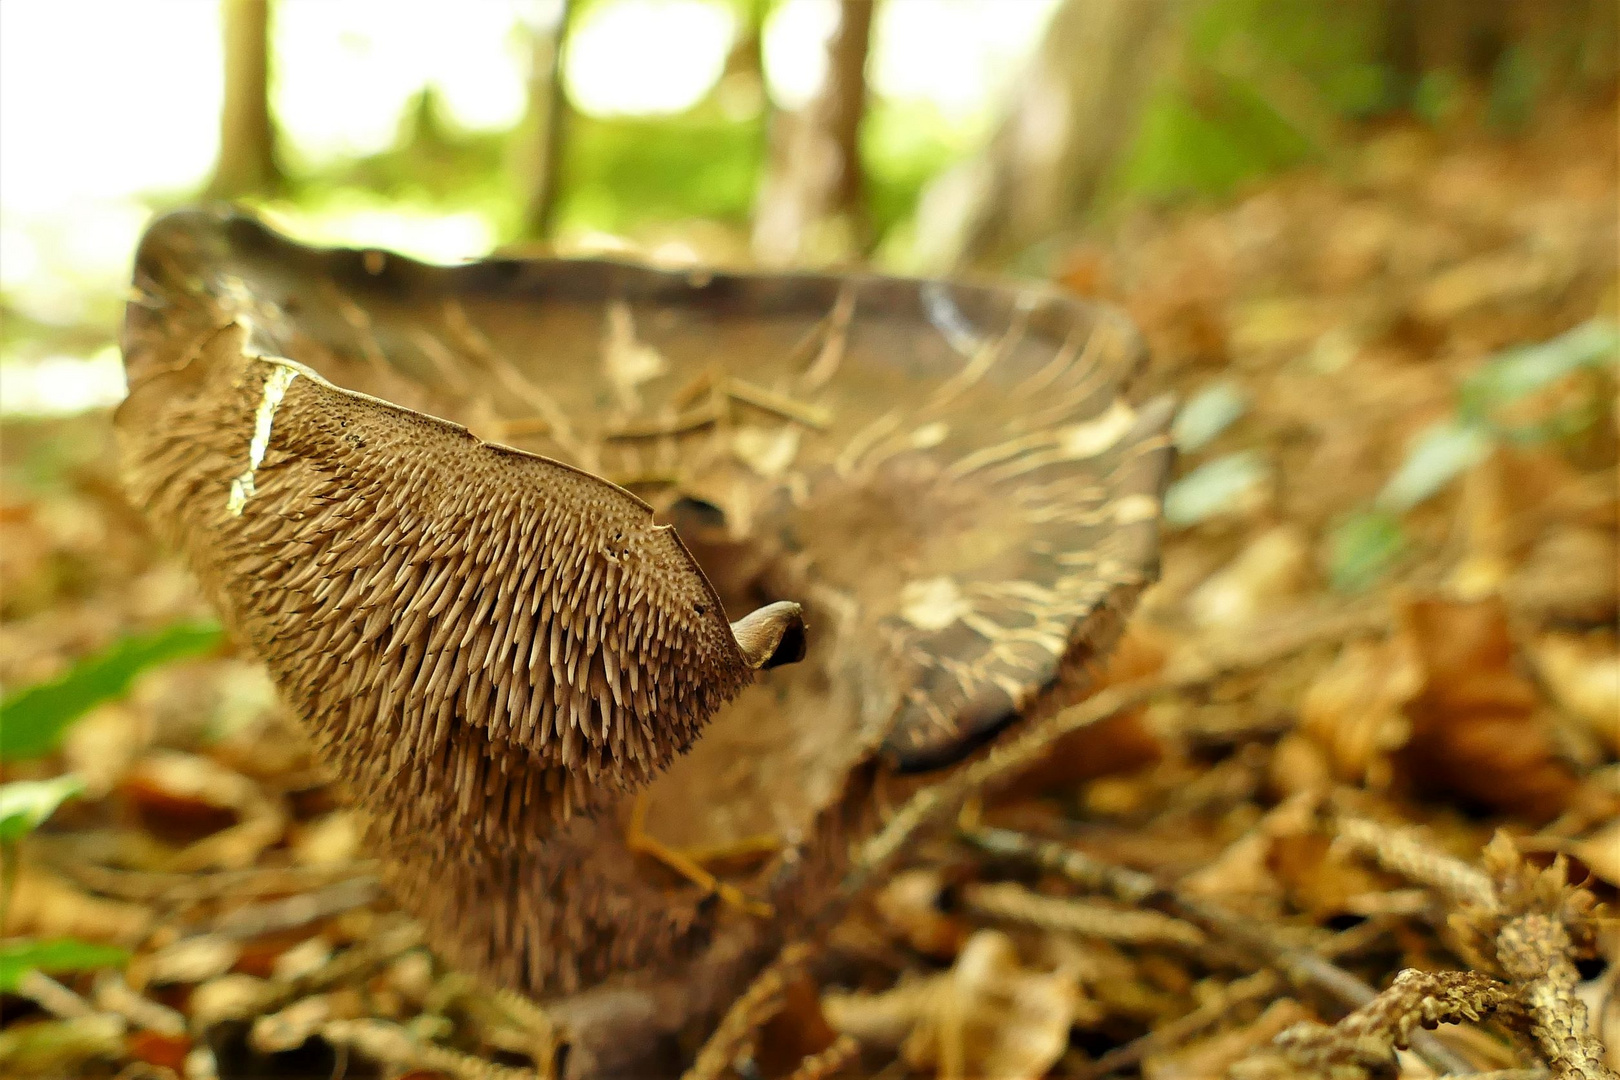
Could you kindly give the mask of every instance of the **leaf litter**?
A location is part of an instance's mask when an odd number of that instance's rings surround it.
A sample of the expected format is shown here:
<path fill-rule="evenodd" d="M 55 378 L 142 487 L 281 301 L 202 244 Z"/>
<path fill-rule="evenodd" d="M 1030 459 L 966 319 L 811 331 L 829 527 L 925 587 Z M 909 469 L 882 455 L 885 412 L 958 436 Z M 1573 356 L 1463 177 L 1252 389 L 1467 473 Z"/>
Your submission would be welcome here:
<path fill-rule="evenodd" d="M 1308 169 L 1268 182 L 1227 208 L 1135 212 L 1085 248 L 1086 271 L 1059 282 L 1125 304 L 1155 350 L 1151 379 L 1192 401 L 1177 427 L 1184 457 L 1164 570 L 1090 701 L 977 770 L 897 807 L 846 885 L 862 900 L 826 935 L 793 946 L 684 1057 L 695 1077 L 1235 1077 L 1611 1076 L 1620 1062 L 1620 935 L 1605 910 L 1620 884 L 1620 661 L 1616 652 L 1615 170 L 1611 114 L 1569 120 L 1516 142 L 1386 131 L 1332 175 Z M 248 663 L 215 648 L 198 595 L 117 502 L 105 416 L 12 427 L 13 447 L 76 440 L 69 483 L 40 485 L 7 465 L 0 549 L 0 677 L 7 689 L 6 784 L 39 784 L 72 772 L 78 796 L 46 810 L 32 786 L 8 871 L 0 1073 L 47 1076 L 240 1076 L 539 1077 L 570 1068 L 543 1008 L 477 987 L 439 962 L 388 902 L 355 844 L 359 826 Z M 12 717 L 33 686 L 68 702 L 25 733 Z M 625 407 L 651 363 L 620 330 Z M 790 448 L 741 440 L 735 450 L 752 466 L 769 471 Z"/>

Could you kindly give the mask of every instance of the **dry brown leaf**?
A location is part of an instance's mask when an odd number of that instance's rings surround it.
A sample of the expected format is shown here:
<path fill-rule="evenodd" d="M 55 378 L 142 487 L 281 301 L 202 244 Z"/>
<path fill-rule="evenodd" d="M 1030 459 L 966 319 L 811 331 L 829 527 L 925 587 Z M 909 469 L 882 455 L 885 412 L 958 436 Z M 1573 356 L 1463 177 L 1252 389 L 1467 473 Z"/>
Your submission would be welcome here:
<path fill-rule="evenodd" d="M 1359 898 L 1382 891 L 1385 884 L 1358 862 L 1343 858 L 1334 850 L 1332 838 L 1319 832 L 1301 832 L 1272 837 L 1267 867 L 1283 885 L 1294 906 L 1320 920 L 1355 912 L 1355 903 Z"/>
<path fill-rule="evenodd" d="M 349 811 L 335 811 L 322 817 L 304 824 L 294 831 L 290 845 L 295 859 L 300 865 L 333 866 L 350 863 L 360 856 L 360 841 L 363 827 L 357 814 Z"/>
<path fill-rule="evenodd" d="M 889 927 L 913 949 L 935 960 L 949 960 L 957 955 L 968 932 L 967 924 L 958 916 L 946 913 L 941 904 L 947 884 L 940 870 L 930 868 L 906 871 L 896 875 L 877 895 L 874 905 Z"/>
<path fill-rule="evenodd" d="M 761 1074 L 768 1079 L 789 1076 L 804 1060 L 827 1050 L 838 1036 L 822 1014 L 816 985 L 807 976 L 801 975 L 784 986 L 781 1008 L 761 1027 L 756 1043 L 754 1058 Z"/>
<path fill-rule="evenodd" d="M 1602 825 L 1573 845 L 1572 852 L 1597 876 L 1612 886 L 1620 887 L 1620 817 Z"/>
<path fill-rule="evenodd" d="M 262 851 L 281 839 L 287 824 L 286 811 L 249 778 L 203 756 L 167 750 L 154 752 L 141 759 L 126 774 L 121 790 L 150 826 L 176 839 L 191 841 L 188 846 L 176 853 L 168 869 L 181 872 L 208 869 L 239 869 L 251 865 Z"/>
<path fill-rule="evenodd" d="M 1345 644 L 1336 660 L 1309 687 L 1302 702 L 1300 731 L 1325 749 L 1336 776 L 1376 788 L 1387 786 L 1393 773 L 1389 755 L 1406 743 L 1411 727 L 1402 709 L 1421 687 L 1421 673 L 1416 656 L 1405 639 L 1397 638 L 1381 641 L 1355 641 Z"/>
<path fill-rule="evenodd" d="M 1583 723 L 1614 753 L 1620 753 L 1620 646 L 1610 634 L 1588 635 L 1548 634 L 1534 648 L 1533 657 L 1540 678 L 1554 699 L 1563 710 Z"/>
<path fill-rule="evenodd" d="M 46 938 L 73 937 L 87 940 L 131 944 L 143 938 L 156 913 L 141 905 L 89 895 L 55 874 L 25 863 L 17 872 L 0 935 L 29 935 Z"/>
<path fill-rule="evenodd" d="M 1570 767 L 1554 755 L 1553 744 L 1533 686 L 1515 669 L 1515 651 L 1503 602 L 1495 598 L 1469 603 L 1432 599 L 1411 601 L 1401 608 L 1399 638 L 1408 643 L 1423 668 L 1423 688 L 1404 708 L 1412 724 L 1411 736 L 1398 757 L 1405 778 L 1420 791 L 1463 797 L 1477 804 L 1542 821 L 1550 819 L 1566 806 L 1578 783 Z"/>
<path fill-rule="evenodd" d="M 91 799 L 103 798 L 121 782 L 138 757 L 149 745 L 152 727 L 148 714 L 124 702 L 116 702 L 97 708 L 71 726 L 63 738 L 62 751 L 67 770 L 80 778 L 85 784 L 84 797 Z"/>
<path fill-rule="evenodd" d="M 1308 538 L 1302 529 L 1292 525 L 1282 525 L 1270 529 L 1248 543 L 1238 556 L 1198 587 L 1187 600 L 1193 621 L 1206 630 L 1235 630 L 1247 624 L 1283 599 L 1298 592 L 1304 582 L 1309 565 L 1310 551 Z"/>
<path fill-rule="evenodd" d="M 874 1045 L 899 1046 L 903 1059 L 915 1069 L 933 1068 L 940 1078 L 999 1078 L 1027 1080 L 1043 1076 L 1067 1049 L 1069 1029 L 1084 1009 L 1075 972 L 1061 968 L 1051 972 L 1024 969 L 1008 936 L 987 929 L 971 936 L 950 972 L 906 983 L 882 995 L 827 994 L 822 1001 L 824 1015 L 835 1030 Z"/>

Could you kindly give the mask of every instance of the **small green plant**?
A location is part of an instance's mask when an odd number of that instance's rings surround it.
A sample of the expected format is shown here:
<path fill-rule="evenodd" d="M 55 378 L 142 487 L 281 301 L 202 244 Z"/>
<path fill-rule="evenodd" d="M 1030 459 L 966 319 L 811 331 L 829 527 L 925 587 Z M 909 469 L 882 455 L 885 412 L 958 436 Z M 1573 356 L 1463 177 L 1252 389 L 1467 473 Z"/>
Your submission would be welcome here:
<path fill-rule="evenodd" d="M 32 969 L 52 973 L 92 970 L 123 965 L 129 958 L 128 952 L 120 948 L 68 938 L 42 940 L 22 939 L 0 942 L 0 992 L 15 992 L 24 975 Z"/>
<path fill-rule="evenodd" d="M 1372 506 L 1353 512 L 1341 521 L 1329 539 L 1329 567 L 1334 586 L 1344 592 L 1360 591 L 1374 584 L 1397 563 L 1407 547 L 1401 516 L 1435 495 L 1503 444 L 1529 444 L 1571 437 L 1589 428 L 1599 417 L 1603 403 L 1585 397 L 1533 422 L 1518 422 L 1510 415 L 1514 404 L 1578 371 L 1612 366 L 1620 346 L 1620 332 L 1612 322 L 1594 319 L 1548 341 L 1509 349 L 1488 360 L 1459 387 L 1455 413 L 1418 434 L 1403 462 L 1377 495 Z"/>
<path fill-rule="evenodd" d="M 103 651 L 83 659 L 58 678 L 23 689 L 0 700 L 0 760 L 13 761 L 40 757 L 54 751 L 67 727 L 97 705 L 125 696 L 137 675 L 163 663 L 216 650 L 223 639 L 219 625 L 210 623 L 174 625 L 150 634 L 126 636 Z"/>

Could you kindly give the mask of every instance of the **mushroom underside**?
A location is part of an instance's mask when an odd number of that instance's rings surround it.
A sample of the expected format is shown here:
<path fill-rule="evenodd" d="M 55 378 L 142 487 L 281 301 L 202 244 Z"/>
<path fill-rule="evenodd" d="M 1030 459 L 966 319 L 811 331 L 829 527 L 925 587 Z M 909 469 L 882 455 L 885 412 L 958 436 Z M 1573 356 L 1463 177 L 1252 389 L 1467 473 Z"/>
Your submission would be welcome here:
<path fill-rule="evenodd" d="M 552 999 L 584 1027 L 656 1006 L 663 1026 L 702 1022 L 783 937 L 815 916 L 860 834 L 874 825 L 872 784 L 902 792 L 975 752 L 1002 729 L 1073 700 L 1156 567 L 1158 503 L 1168 466 L 1168 404 L 1127 399 L 1142 351 L 1131 327 L 1111 311 L 1053 295 L 862 276 L 684 275 L 613 263 L 499 260 L 441 269 L 380 253 L 304 249 L 244 217 L 191 211 L 159 221 L 142 244 L 123 342 L 132 391 L 117 420 L 131 492 L 191 562 L 234 631 L 268 663 L 280 689 L 367 812 L 395 894 L 450 958 L 496 983 Z M 630 848 L 625 835 L 638 796 L 654 839 L 683 848 L 772 840 L 729 872 L 773 917 L 738 911 Z"/>

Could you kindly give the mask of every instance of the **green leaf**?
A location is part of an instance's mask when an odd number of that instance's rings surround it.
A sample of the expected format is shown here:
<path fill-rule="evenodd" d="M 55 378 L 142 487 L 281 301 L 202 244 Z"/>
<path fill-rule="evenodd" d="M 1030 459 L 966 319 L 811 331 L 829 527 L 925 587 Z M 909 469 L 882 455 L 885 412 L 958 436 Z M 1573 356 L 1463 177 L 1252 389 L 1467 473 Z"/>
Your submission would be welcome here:
<path fill-rule="evenodd" d="M 1486 362 L 1464 382 L 1460 394 L 1460 412 L 1469 419 L 1485 421 L 1495 409 L 1519 400 L 1577 370 L 1613 362 L 1620 350 L 1620 330 L 1609 320 L 1593 319 L 1545 342 L 1506 350 Z"/>
<path fill-rule="evenodd" d="M 1203 448 L 1244 414 L 1248 406 L 1247 396 L 1234 381 L 1224 380 L 1206 387 L 1184 405 L 1177 415 L 1172 426 L 1172 440 L 1180 451 L 1189 453 Z"/>
<path fill-rule="evenodd" d="M 1490 433 L 1478 425 L 1449 420 L 1432 426 L 1420 434 L 1400 467 L 1376 497 L 1376 505 L 1382 510 L 1398 513 L 1411 509 L 1444 488 L 1451 480 L 1486 458 L 1494 445 Z"/>
<path fill-rule="evenodd" d="M 53 814 L 64 800 L 82 793 L 84 786 L 79 777 L 71 774 L 50 779 L 35 781 L 18 781 L 0 785 L 0 842 L 12 842 L 36 828 Z"/>
<path fill-rule="evenodd" d="M 1259 489 L 1269 477 L 1270 470 L 1260 455 L 1252 450 L 1216 458 L 1199 467 L 1174 483 L 1166 493 L 1164 511 L 1166 521 L 1175 526 L 1188 526 L 1236 508 Z"/>
<path fill-rule="evenodd" d="M 223 637 L 217 623 L 178 624 L 151 634 L 125 637 L 100 653 L 80 661 L 58 679 L 22 689 L 0 701 L 0 759 L 15 760 L 44 756 L 54 749 L 66 727 L 97 705 L 125 696 L 135 677 L 150 668 L 175 659 L 206 653 L 218 647 Z"/>
<path fill-rule="evenodd" d="M 25 939 L 0 942 L 0 991 L 9 992 L 15 991 L 22 976 L 28 971 L 60 972 L 79 971 L 120 966 L 128 962 L 129 953 L 121 948 L 66 938 L 40 940 Z"/>
<path fill-rule="evenodd" d="M 1382 510 L 1360 511 L 1344 520 L 1334 531 L 1330 539 L 1329 567 L 1332 583 L 1340 592 L 1359 592 L 1371 586 L 1393 566 L 1406 546 L 1406 540 L 1400 520 L 1395 514 Z"/>

